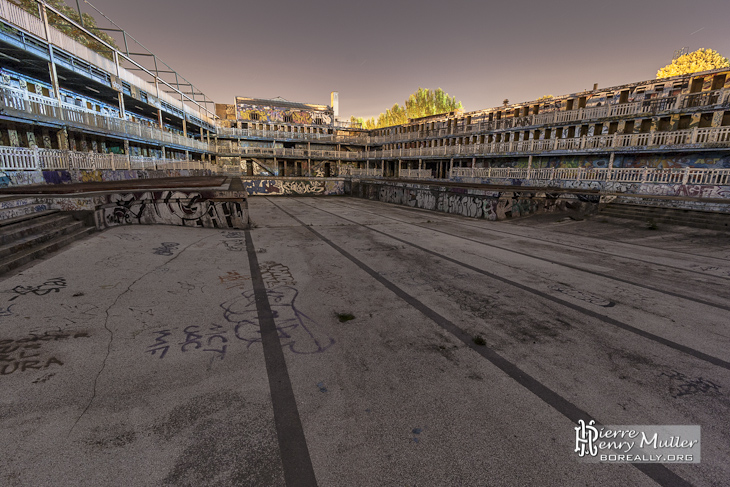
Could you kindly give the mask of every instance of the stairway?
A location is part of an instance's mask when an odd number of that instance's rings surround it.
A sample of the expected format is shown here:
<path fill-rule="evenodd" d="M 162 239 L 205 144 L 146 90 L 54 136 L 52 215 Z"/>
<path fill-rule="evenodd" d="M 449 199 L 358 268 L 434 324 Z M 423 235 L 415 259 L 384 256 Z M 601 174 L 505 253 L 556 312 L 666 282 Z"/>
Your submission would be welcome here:
<path fill-rule="evenodd" d="M 721 231 L 730 231 L 730 214 L 724 213 L 677 209 L 614 203 L 610 203 L 599 212 L 600 216 L 638 220 L 655 224 L 677 225 Z"/>
<path fill-rule="evenodd" d="M 84 226 L 83 222 L 75 220 L 72 215 L 62 213 L 58 210 L 48 209 L 47 205 L 37 203 L 34 198 L 11 198 L 0 198 L 0 274 L 4 274 L 10 270 L 25 264 L 48 253 L 59 249 L 93 232 L 96 228 Z"/>

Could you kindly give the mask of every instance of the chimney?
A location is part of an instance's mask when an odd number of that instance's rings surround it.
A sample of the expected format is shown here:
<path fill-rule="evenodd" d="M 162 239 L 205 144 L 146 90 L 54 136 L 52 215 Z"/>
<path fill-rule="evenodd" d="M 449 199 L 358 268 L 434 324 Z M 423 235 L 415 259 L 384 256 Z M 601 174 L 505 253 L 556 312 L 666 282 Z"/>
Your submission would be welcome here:
<path fill-rule="evenodd" d="M 339 109 L 338 92 L 334 91 L 332 92 L 331 93 L 331 106 L 333 110 L 335 118 L 339 116 Z"/>

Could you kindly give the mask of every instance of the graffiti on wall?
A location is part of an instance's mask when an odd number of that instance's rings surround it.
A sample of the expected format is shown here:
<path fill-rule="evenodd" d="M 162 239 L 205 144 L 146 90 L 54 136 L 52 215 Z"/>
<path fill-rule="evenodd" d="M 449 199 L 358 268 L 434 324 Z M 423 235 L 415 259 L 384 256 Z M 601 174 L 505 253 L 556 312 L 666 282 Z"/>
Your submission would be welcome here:
<path fill-rule="evenodd" d="M 332 113 L 328 111 L 307 110 L 261 105 L 255 105 L 239 102 L 236 106 L 237 115 L 239 120 L 248 121 L 286 123 L 302 124 L 313 125 L 311 124 L 329 125 L 332 121 Z"/>
<path fill-rule="evenodd" d="M 241 202 L 233 201 L 211 201 L 201 193 L 187 193 L 176 191 L 163 191 L 159 192 L 128 193 L 107 195 L 105 204 L 95 212 L 97 229 L 127 224 L 164 224 L 184 226 L 197 226 L 209 228 L 243 228 L 248 220 Z"/>
<path fill-rule="evenodd" d="M 0 187 L 40 184 L 62 184 L 82 182 L 94 182 L 171 177 L 206 176 L 212 175 L 211 170 L 175 170 L 167 169 L 165 170 L 76 170 L 26 171 L 12 171 L 0 172 Z"/>
<path fill-rule="evenodd" d="M 700 153 L 689 154 L 645 155 L 641 154 L 617 156 L 613 167 L 634 168 L 642 167 L 661 168 L 680 168 L 687 167 L 710 168 L 730 168 L 730 154 L 715 153 L 712 152 L 704 154 Z"/>
<path fill-rule="evenodd" d="M 345 191 L 344 180 L 334 180 L 320 181 L 308 179 L 287 180 L 279 179 L 276 180 L 259 179 L 255 180 L 242 180 L 248 195 L 323 195 L 343 195 Z"/>
<path fill-rule="evenodd" d="M 550 194 L 545 192 L 527 191 L 494 191 L 472 190 L 462 193 L 453 190 L 449 192 L 399 184 L 392 185 L 377 183 L 359 183 L 353 185 L 352 194 L 359 197 L 465 216 L 490 220 L 501 220 L 523 216 L 539 212 L 561 211 L 567 209 L 587 211 L 596 206 L 599 201 L 599 195 Z"/>

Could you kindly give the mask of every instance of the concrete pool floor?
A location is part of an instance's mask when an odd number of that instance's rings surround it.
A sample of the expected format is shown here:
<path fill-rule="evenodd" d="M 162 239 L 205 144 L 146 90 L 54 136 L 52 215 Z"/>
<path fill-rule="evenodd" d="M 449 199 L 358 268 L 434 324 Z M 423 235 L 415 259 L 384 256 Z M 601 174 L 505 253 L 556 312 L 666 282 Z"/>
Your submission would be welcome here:
<path fill-rule="evenodd" d="M 97 233 L 44 260 L 5 276 L 0 284 L 0 486 L 51 485 L 320 485 L 324 486 L 443 485 L 722 485 L 730 476 L 730 329 L 730 242 L 726 234 L 683 228 L 648 230 L 639 224 L 597 220 L 557 222 L 558 214 L 507 222 L 488 222 L 346 197 L 251 197 L 248 210 L 257 227 L 249 231 L 153 226 L 118 227 Z M 611 425 L 701 425 L 703 458 L 700 464 L 587 464 L 574 453 L 578 418 Z"/>

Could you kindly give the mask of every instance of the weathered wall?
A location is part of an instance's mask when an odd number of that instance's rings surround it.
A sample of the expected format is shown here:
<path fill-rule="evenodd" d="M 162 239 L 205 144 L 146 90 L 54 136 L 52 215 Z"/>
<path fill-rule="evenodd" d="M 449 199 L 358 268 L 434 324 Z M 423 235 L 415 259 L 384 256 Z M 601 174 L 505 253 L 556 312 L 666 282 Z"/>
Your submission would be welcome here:
<path fill-rule="evenodd" d="M 50 208 L 66 211 L 94 211 L 95 226 L 100 229 L 127 224 L 161 224 L 213 228 L 248 228 L 248 212 L 245 193 L 232 191 L 206 191 L 192 192 L 170 191 L 146 191 L 142 192 L 116 193 L 86 197 L 75 196 L 63 197 L 35 198 Z"/>
<path fill-rule="evenodd" d="M 307 178 L 294 178 L 248 179 L 242 178 L 242 181 L 249 196 L 263 195 L 266 196 L 296 196 L 315 195 L 319 196 L 330 195 L 343 195 L 347 193 L 349 182 L 344 179 L 334 178 L 323 179 Z"/>
<path fill-rule="evenodd" d="M 599 202 L 599 194 L 566 194 L 541 191 L 510 191 L 455 188 L 391 182 L 367 181 L 352 181 L 352 196 L 436 211 L 491 220 L 503 220 L 541 212 L 563 211 L 568 209 L 588 213 L 596 210 Z"/>
<path fill-rule="evenodd" d="M 613 168 L 679 168 L 690 167 L 719 169 L 724 168 L 730 168 L 730 154 L 726 151 L 710 151 L 706 152 L 691 152 L 619 154 L 615 155 Z M 610 159 L 609 154 L 576 154 L 553 156 L 539 156 L 533 157 L 532 168 L 544 168 L 548 167 L 563 168 L 608 168 Z M 505 167 L 528 168 L 528 157 L 504 157 L 491 159 L 490 163 L 484 162 L 477 163 L 480 166 Z"/>
<path fill-rule="evenodd" d="M 0 187 L 16 186 L 34 184 L 62 184 L 84 182 L 118 181 L 136 179 L 146 179 L 170 177 L 205 176 L 213 175 L 210 170 L 54 170 L 50 171 L 0 171 Z"/>

